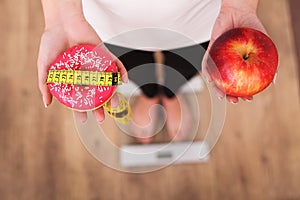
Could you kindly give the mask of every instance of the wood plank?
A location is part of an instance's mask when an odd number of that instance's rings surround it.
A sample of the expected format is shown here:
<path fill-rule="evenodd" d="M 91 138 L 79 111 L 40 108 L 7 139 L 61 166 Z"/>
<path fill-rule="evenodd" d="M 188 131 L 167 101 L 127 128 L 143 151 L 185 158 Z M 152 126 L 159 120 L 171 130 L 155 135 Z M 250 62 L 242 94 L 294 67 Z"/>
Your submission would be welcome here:
<path fill-rule="evenodd" d="M 299 22 L 300 16 L 300 2 L 297 0 L 289 0 L 289 5 L 291 20 L 292 27 L 294 38 L 295 45 L 297 57 L 298 70 L 299 84 L 299 89 L 300 87 L 300 40 L 298 36 L 300 35 L 300 20 Z"/>
<path fill-rule="evenodd" d="M 0 199 L 6 200 L 23 199 L 51 200 L 102 199 L 175 199 L 250 199 L 278 200 L 283 199 L 300 199 L 300 192 L 298 188 L 300 183 L 300 156 L 299 152 L 300 140 L 300 115 L 298 75 L 298 66 L 292 29 L 292 23 L 289 12 L 289 0 L 265 0 L 260 2 L 258 13 L 279 50 L 281 63 L 277 83 L 255 97 L 254 102 L 250 103 L 243 102 L 237 105 L 227 105 L 227 116 L 223 132 L 217 144 L 213 150 L 208 163 L 196 164 L 174 165 L 155 172 L 143 174 L 130 174 L 116 171 L 98 162 L 85 148 L 81 142 L 75 129 L 71 112 L 63 107 L 56 101 L 48 109 L 44 109 L 37 86 L 36 67 L 36 60 L 39 44 L 39 40 L 43 30 L 43 22 L 41 6 L 39 1 L 31 0 L 2 0 L 0 4 L 2 9 L 0 21 L 0 42 L 5 49 L 0 56 L 0 63 L 3 68 L 0 74 L 0 90 L 4 95 L 0 95 Z M 119 132 L 114 128 L 109 138 L 119 144 Z M 203 118 L 203 123 L 207 126 L 207 118 Z M 201 132 L 205 131 L 202 125 Z M 292 9 L 297 8 L 292 4 Z"/>

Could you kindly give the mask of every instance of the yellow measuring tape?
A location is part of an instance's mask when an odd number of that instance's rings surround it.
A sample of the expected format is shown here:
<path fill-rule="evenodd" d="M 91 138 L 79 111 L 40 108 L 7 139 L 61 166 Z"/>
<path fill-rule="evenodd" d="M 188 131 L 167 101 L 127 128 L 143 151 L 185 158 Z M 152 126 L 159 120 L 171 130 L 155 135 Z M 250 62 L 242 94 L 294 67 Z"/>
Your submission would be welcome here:
<path fill-rule="evenodd" d="M 47 79 L 47 83 L 60 83 L 67 84 L 82 85 L 103 86 L 112 86 L 121 85 L 121 76 L 119 72 L 96 72 L 90 71 L 68 70 L 49 70 Z"/>
<path fill-rule="evenodd" d="M 108 114 L 113 118 L 120 123 L 125 124 L 127 124 L 131 122 L 132 112 L 131 107 L 129 103 L 124 95 L 118 92 L 117 94 L 118 96 L 119 102 L 118 107 L 114 108 L 115 107 L 111 107 L 109 102 L 104 105 L 104 107 Z"/>
<path fill-rule="evenodd" d="M 71 70 L 49 70 L 48 72 L 47 83 L 56 83 L 69 84 L 87 86 L 89 85 L 94 86 L 116 86 L 122 84 L 121 80 L 121 76 L 119 72 L 95 72 L 91 71 Z M 117 93 L 119 99 L 119 103 L 118 107 L 114 108 L 110 106 L 110 101 L 105 104 L 104 107 L 108 114 L 120 123 L 125 124 L 130 123 L 132 114 L 132 111 L 129 103 L 125 97 L 121 93 Z"/>

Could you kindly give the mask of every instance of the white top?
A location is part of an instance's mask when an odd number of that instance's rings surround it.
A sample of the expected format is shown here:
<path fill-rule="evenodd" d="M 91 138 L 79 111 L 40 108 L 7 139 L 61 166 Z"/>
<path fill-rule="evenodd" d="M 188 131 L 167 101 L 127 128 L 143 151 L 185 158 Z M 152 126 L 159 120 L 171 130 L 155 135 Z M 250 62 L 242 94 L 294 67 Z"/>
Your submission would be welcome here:
<path fill-rule="evenodd" d="M 93 27 L 104 42 L 137 49 L 152 50 L 162 50 L 178 48 L 204 42 L 209 40 L 213 26 L 220 9 L 221 0 L 83 0 L 83 11 L 87 20 Z"/>

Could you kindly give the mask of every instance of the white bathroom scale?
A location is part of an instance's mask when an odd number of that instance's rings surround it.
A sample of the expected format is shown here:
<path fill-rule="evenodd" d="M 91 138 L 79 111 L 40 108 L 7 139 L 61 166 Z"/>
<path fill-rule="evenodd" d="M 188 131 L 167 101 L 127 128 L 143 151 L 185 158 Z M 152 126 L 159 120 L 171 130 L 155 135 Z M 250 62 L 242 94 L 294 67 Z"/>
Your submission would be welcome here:
<path fill-rule="evenodd" d="M 197 141 L 195 142 L 187 142 L 165 143 L 154 144 L 140 145 L 127 145 L 121 146 L 120 153 L 120 162 L 121 166 L 126 167 L 138 167 L 160 165 L 174 164 L 185 163 L 196 163 L 207 162 L 209 158 L 209 148 L 205 141 Z"/>

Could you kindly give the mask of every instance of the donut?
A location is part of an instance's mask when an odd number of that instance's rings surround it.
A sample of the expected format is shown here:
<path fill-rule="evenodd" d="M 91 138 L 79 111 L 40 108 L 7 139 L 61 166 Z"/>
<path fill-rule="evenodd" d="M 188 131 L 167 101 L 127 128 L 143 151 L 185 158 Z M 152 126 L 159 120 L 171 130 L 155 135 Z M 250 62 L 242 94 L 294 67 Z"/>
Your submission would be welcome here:
<path fill-rule="evenodd" d="M 118 69 L 109 52 L 102 48 L 97 47 L 92 45 L 88 45 L 78 45 L 74 46 L 60 54 L 57 58 L 51 65 L 49 68 L 48 73 L 55 71 L 67 73 L 68 72 L 79 73 L 84 72 L 84 73 L 111 72 L 118 72 Z M 67 107 L 77 111 L 87 111 L 94 110 L 104 105 L 111 98 L 115 91 L 117 86 L 115 85 L 99 85 L 67 83 L 62 81 L 63 82 L 48 82 L 47 84 L 50 91 L 53 96 L 61 103 Z"/>

